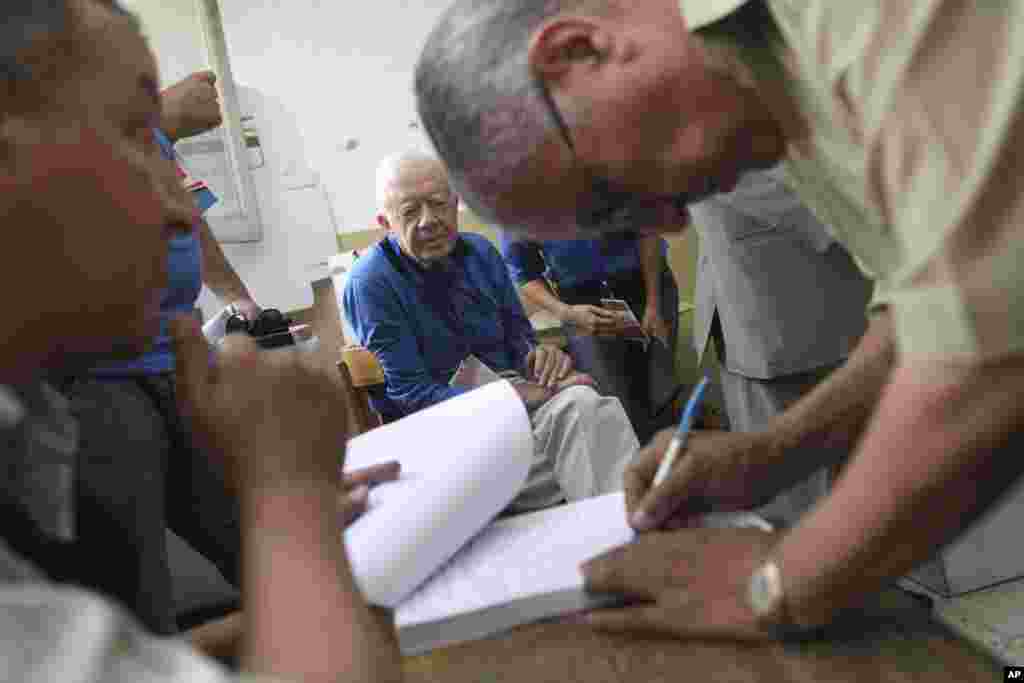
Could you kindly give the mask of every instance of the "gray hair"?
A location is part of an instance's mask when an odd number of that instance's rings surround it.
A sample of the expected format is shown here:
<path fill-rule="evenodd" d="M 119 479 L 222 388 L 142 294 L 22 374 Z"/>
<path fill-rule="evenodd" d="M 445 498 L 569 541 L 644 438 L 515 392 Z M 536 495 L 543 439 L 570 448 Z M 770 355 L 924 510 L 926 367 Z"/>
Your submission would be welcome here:
<path fill-rule="evenodd" d="M 427 39 L 415 70 L 414 84 L 419 115 L 436 150 L 448 167 L 450 182 L 468 206 L 484 220 L 498 221 L 491 208 L 510 178 L 519 177 L 537 148 L 558 128 L 527 62 L 530 36 L 548 19 L 569 10 L 598 12 L 608 4 L 605 0 L 458 0 L 444 14 Z"/>
<path fill-rule="evenodd" d="M 376 198 L 378 213 L 386 213 L 387 205 L 392 195 L 392 189 L 404 168 L 411 164 L 440 163 L 442 162 L 434 155 L 418 151 L 408 151 L 386 157 L 379 162 L 376 172 Z"/>

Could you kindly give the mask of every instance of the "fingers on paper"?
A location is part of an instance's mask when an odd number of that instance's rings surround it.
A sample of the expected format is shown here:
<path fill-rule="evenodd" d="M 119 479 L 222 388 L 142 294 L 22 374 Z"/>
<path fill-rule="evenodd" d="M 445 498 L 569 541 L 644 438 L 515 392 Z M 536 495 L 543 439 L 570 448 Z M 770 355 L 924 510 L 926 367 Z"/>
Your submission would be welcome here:
<path fill-rule="evenodd" d="M 370 486 L 381 483 L 397 480 L 400 474 L 401 465 L 397 460 L 387 462 L 348 472 L 343 475 L 343 485 L 347 488 L 354 488 L 360 486 Z"/>

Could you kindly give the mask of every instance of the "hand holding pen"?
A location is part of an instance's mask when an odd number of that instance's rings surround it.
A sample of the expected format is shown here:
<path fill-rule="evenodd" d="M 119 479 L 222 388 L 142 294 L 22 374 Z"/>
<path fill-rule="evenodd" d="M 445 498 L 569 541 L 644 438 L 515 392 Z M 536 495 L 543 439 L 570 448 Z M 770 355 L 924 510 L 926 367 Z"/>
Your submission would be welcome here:
<path fill-rule="evenodd" d="M 681 417 L 680 423 L 675 434 L 671 440 L 667 451 L 659 466 L 654 478 L 652 487 L 655 488 L 661 485 L 667 477 L 677 458 L 680 451 L 685 447 L 691 429 L 709 380 L 704 376 L 699 383 L 695 386 L 688 400 Z"/>
<path fill-rule="evenodd" d="M 773 431 L 737 432 L 714 430 L 691 431 L 706 385 L 702 382 L 695 387 L 677 429 L 662 431 L 648 444 L 627 468 L 624 477 L 627 517 L 631 526 L 638 531 L 677 529 L 695 524 L 700 516 L 710 512 L 722 512 L 753 509 L 768 502 L 781 491 L 795 483 L 800 470 L 787 461 L 786 441 Z"/>

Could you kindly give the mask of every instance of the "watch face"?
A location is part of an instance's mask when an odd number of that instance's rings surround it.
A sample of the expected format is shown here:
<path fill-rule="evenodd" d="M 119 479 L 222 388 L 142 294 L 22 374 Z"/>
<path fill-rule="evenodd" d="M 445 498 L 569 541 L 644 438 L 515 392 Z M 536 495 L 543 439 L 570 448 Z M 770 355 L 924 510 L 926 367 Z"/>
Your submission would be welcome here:
<path fill-rule="evenodd" d="M 767 567 L 762 567 L 752 575 L 749 586 L 749 600 L 752 611 L 759 616 L 765 616 L 771 614 L 774 610 L 779 598 L 778 586 L 773 582 Z"/>

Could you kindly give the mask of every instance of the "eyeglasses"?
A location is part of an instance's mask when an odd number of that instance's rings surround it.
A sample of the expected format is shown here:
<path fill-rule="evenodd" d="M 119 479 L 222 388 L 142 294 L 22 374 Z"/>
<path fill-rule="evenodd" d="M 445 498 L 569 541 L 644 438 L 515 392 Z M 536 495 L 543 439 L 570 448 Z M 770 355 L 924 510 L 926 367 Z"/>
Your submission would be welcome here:
<path fill-rule="evenodd" d="M 536 78 L 535 83 L 544 102 L 574 160 L 585 174 L 588 187 L 588 197 L 584 205 L 577 210 L 576 221 L 581 230 L 593 233 L 622 233 L 635 231 L 640 228 L 651 227 L 663 220 L 665 202 L 672 204 L 680 213 L 684 213 L 689 198 L 683 195 L 642 195 L 624 188 L 614 181 L 593 171 L 588 165 L 580 163 L 568 126 L 543 80 Z"/>
<path fill-rule="evenodd" d="M 561 115 L 560 111 L 553 99 L 543 79 L 536 78 L 535 83 L 543 100 L 556 124 L 565 143 L 576 160 L 576 153 L 570 133 L 569 127 Z"/>
<path fill-rule="evenodd" d="M 437 216 L 457 208 L 457 199 L 453 194 L 443 198 L 437 197 L 428 197 L 415 201 L 404 202 L 394 210 L 394 215 L 404 225 L 411 225 L 419 222 L 422 217 L 424 208 L 428 209 L 431 216 Z"/>

